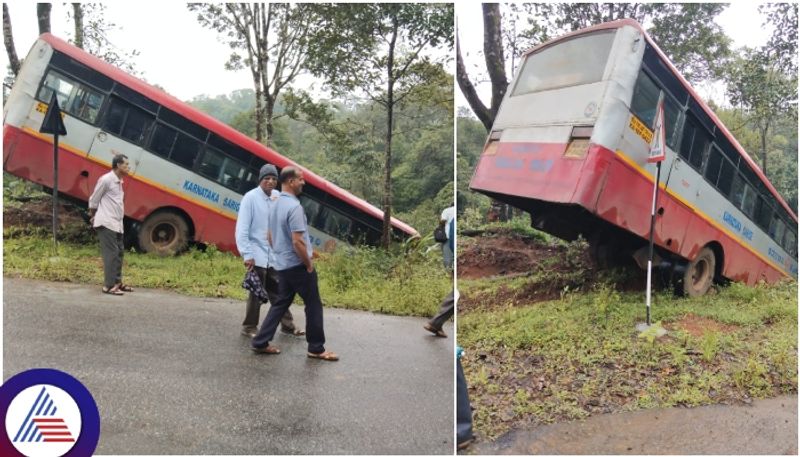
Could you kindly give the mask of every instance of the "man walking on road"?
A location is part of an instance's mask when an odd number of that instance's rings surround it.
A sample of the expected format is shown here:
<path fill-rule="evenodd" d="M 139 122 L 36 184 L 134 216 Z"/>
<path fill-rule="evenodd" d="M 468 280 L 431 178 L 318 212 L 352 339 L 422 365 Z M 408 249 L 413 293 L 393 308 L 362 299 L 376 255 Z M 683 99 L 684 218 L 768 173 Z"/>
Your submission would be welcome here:
<path fill-rule="evenodd" d="M 265 164 L 260 169 L 258 186 L 246 193 L 241 201 L 237 219 L 235 235 L 237 247 L 247 270 L 254 269 L 271 304 L 276 302 L 278 289 L 274 255 L 267 239 L 269 228 L 270 216 L 279 194 L 275 189 L 278 179 L 278 171 L 273 164 Z M 261 301 L 255 292 L 250 291 L 246 306 L 246 312 L 241 333 L 251 337 L 256 336 L 259 320 Z M 304 335 L 304 331 L 295 328 L 291 311 L 287 309 L 281 320 L 281 331 L 296 335 Z"/>
<path fill-rule="evenodd" d="M 454 288 L 445 298 L 442 302 L 438 313 L 425 324 L 424 328 L 438 337 L 446 338 L 447 336 L 442 328 L 445 322 L 453 316 L 455 309 L 456 291 Z M 443 251 L 445 267 L 452 276 L 455 248 L 455 227 L 454 210 L 452 216 L 446 219 L 447 213 L 450 207 L 442 213 L 442 221 L 445 221 L 448 239 L 443 247 Z"/>
<path fill-rule="evenodd" d="M 321 299 L 319 294 L 317 273 L 314 267 L 312 257 L 312 247 L 309 236 L 306 216 L 298 198 L 305 183 L 302 172 L 291 165 L 281 170 L 280 177 L 282 188 L 271 217 L 269 238 L 275 254 L 278 277 L 278 298 L 273 302 L 257 334 L 252 341 L 252 350 L 260 354 L 279 354 L 280 350 L 269 343 L 273 338 L 280 320 L 297 294 L 301 296 L 305 304 L 308 357 L 331 361 L 338 361 L 338 355 L 324 348 L 325 339 L 323 325 L 323 312 Z"/>
<path fill-rule="evenodd" d="M 119 154 L 112 158 L 112 170 L 99 178 L 88 203 L 91 226 L 96 229 L 99 239 L 104 268 L 104 281 L 103 292 L 114 295 L 122 295 L 126 292 L 133 292 L 132 288 L 122 282 L 122 265 L 124 249 L 123 236 L 124 201 L 123 178 L 129 171 L 129 164 L 127 156 Z"/>

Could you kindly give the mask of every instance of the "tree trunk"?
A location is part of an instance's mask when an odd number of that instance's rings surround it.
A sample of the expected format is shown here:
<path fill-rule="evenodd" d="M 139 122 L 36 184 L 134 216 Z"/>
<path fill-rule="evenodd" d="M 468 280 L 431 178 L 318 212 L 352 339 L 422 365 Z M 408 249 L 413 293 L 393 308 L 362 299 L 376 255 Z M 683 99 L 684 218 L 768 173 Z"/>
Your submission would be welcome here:
<path fill-rule="evenodd" d="M 767 136 L 769 125 L 767 125 L 760 128 L 760 132 L 762 163 L 762 170 L 766 178 L 767 174 Z"/>
<path fill-rule="evenodd" d="M 74 26 L 75 34 L 74 38 L 76 47 L 83 49 L 84 36 L 83 23 L 83 11 L 81 3 L 72 3 L 73 8 L 74 12 Z"/>
<path fill-rule="evenodd" d="M 389 44 L 387 64 L 387 101 L 386 105 L 387 111 L 387 118 L 385 148 L 384 181 L 384 187 L 383 210 L 384 212 L 381 245 L 385 248 L 389 247 L 391 240 L 391 220 L 392 198 L 391 171 L 393 126 L 394 90 L 395 77 L 394 72 L 394 55 L 399 25 L 396 17 L 394 17 L 392 37 Z"/>
<path fill-rule="evenodd" d="M 493 121 L 508 87 L 508 82 L 505 70 L 505 62 L 502 41 L 502 36 L 501 15 L 498 3 L 483 3 L 484 32 L 484 52 L 487 69 L 492 84 L 491 115 Z"/>
<path fill-rule="evenodd" d="M 456 43 L 457 59 L 457 80 L 462 93 L 473 111 L 489 133 L 494 120 L 494 117 L 489 110 L 480 99 L 474 86 L 470 80 L 468 75 L 461 55 L 459 43 Z"/>
<path fill-rule="evenodd" d="M 274 126 L 273 121 L 275 100 L 268 93 L 265 98 L 265 115 L 264 117 L 266 129 L 266 145 L 272 147 L 273 143 Z"/>
<path fill-rule="evenodd" d="M 52 7 L 52 3 L 37 3 L 37 14 L 38 20 L 39 34 L 48 33 L 51 31 L 50 16 Z"/>
<path fill-rule="evenodd" d="M 12 73 L 16 77 L 19 72 L 21 64 L 17 55 L 13 39 L 11 23 L 9 11 L 6 3 L 3 3 L 3 24 L 4 42 Z"/>

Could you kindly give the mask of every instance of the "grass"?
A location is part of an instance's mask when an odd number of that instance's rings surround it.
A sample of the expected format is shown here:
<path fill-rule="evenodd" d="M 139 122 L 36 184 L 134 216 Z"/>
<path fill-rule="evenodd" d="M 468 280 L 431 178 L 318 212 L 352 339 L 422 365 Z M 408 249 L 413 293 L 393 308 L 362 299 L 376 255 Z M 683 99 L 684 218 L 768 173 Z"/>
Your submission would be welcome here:
<path fill-rule="evenodd" d="M 440 302 L 450 291 L 453 284 L 441 264 L 441 255 L 438 250 L 424 255 L 421 247 L 409 247 L 389 252 L 372 248 L 358 248 L 322 256 L 316 261 L 321 296 L 326 306 L 370 311 L 396 315 L 432 316 L 438 308 Z M 177 257 L 164 257 L 127 251 L 124 258 L 123 273 L 126 282 L 139 287 L 168 289 L 194 296 L 238 299 L 245 300 L 245 292 L 241 285 L 244 274 L 241 258 L 228 253 L 220 252 L 212 246 L 203 251 L 195 249 Z M 12 227 L 4 231 L 4 275 L 52 281 L 62 281 L 102 285 L 102 263 L 97 242 L 90 237 L 81 242 L 60 242 L 57 256 L 53 256 L 52 243 L 46 230 L 16 229 Z"/>
<path fill-rule="evenodd" d="M 657 339 L 639 336 L 634 329 L 635 324 L 644 320 L 644 298 L 642 293 L 617 292 L 611 285 L 597 284 L 590 293 L 563 293 L 561 299 L 532 303 L 520 303 L 518 298 L 490 309 L 480 308 L 458 315 L 458 343 L 467 350 L 463 361 L 475 414 L 475 426 L 480 435 L 492 439 L 513 427 L 583 418 L 592 414 L 680 405 L 689 406 L 739 401 L 797 392 L 797 283 L 787 282 L 770 286 L 749 287 L 735 283 L 713 295 L 691 299 L 674 297 L 671 293 L 656 293 L 653 304 L 653 320 L 669 330 L 668 336 Z M 497 288 L 498 281 L 462 281 L 458 282 L 463 296 L 488 294 Z M 508 281 L 510 287 L 520 287 L 521 278 Z"/>

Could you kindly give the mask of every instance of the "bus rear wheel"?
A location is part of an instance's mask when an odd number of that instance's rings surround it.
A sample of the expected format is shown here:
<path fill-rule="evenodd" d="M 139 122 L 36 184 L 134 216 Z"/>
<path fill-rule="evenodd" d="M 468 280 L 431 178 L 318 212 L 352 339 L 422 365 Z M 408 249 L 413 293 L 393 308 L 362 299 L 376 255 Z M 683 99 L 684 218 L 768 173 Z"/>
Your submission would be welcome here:
<path fill-rule="evenodd" d="M 173 212 L 165 211 L 152 214 L 147 218 L 139 229 L 138 238 L 139 245 L 142 250 L 149 253 L 155 253 L 161 255 L 173 255 L 186 249 L 189 241 L 189 226 L 185 219 L 181 216 Z"/>
<path fill-rule="evenodd" d="M 685 295 L 692 296 L 700 296 L 706 294 L 713 282 L 715 276 L 716 260 L 714 252 L 708 247 L 704 247 L 696 257 L 695 259 L 689 262 L 683 276 L 683 291 Z"/>

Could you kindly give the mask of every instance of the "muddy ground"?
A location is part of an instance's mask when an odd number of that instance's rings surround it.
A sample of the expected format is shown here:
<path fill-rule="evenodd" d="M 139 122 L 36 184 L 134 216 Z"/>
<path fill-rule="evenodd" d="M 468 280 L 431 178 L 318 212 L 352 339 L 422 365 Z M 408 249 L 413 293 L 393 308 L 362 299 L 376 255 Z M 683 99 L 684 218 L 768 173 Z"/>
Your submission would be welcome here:
<path fill-rule="evenodd" d="M 4 235 L 23 234 L 31 234 L 43 231 L 52 232 L 52 197 L 38 194 L 31 197 L 25 197 L 14 200 L 7 200 L 3 207 L 3 225 Z M 92 232 L 88 228 L 88 217 L 84 209 L 70 202 L 59 199 L 58 220 L 59 240 L 66 241 L 82 241 L 87 233 Z"/>
<path fill-rule="evenodd" d="M 509 279 L 526 276 L 532 279 L 526 287 L 511 290 L 501 283 L 492 300 L 483 300 L 478 296 L 463 295 L 459 302 L 459 312 L 490 308 L 495 304 L 512 302 L 531 303 L 559 298 L 564 291 L 587 291 L 599 283 L 608 283 L 620 291 L 642 290 L 645 282 L 645 273 L 632 264 L 618 266 L 611 270 L 599 268 L 590 256 L 588 243 L 582 241 L 569 243 L 547 240 L 503 229 L 494 229 L 486 231 L 473 232 L 471 236 L 463 236 L 459 239 L 457 263 L 459 280 L 470 280 L 501 277 Z M 660 283 L 659 288 L 669 286 Z"/>

